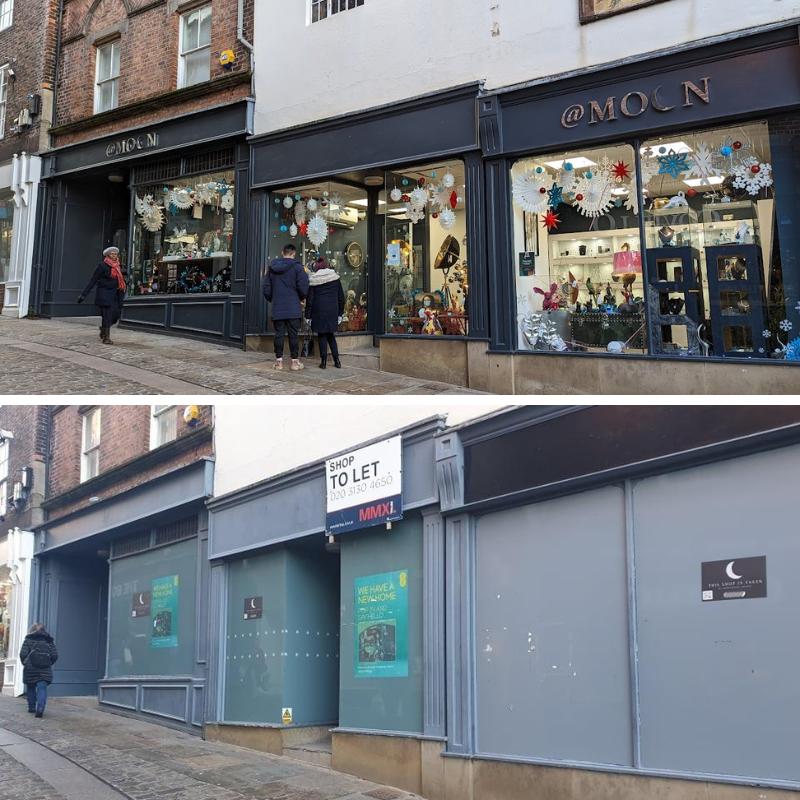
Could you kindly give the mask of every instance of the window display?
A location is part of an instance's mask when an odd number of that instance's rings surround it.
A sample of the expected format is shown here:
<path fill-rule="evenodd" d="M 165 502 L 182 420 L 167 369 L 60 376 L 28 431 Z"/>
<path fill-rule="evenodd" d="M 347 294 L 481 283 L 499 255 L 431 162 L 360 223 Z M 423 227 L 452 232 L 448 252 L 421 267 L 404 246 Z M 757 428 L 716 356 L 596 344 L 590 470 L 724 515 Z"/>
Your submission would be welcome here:
<path fill-rule="evenodd" d="M 800 310 L 800 296 L 790 296 L 795 281 L 785 283 L 778 232 L 769 125 L 764 121 L 726 128 L 664 137 L 642 143 L 638 153 L 625 144 L 519 160 L 512 169 L 519 349 L 566 352 L 650 353 L 692 357 L 743 357 L 800 360 L 800 338 L 792 339 L 791 309 Z M 641 196 L 637 193 L 636 172 L 641 174 Z"/>
<path fill-rule="evenodd" d="M 468 336 L 468 303 L 469 289 L 467 252 L 465 172 L 462 161 L 387 172 L 384 190 L 378 204 L 384 227 L 384 258 L 386 333 Z"/>
<path fill-rule="evenodd" d="M 273 194 L 271 229 L 268 252 L 270 260 L 280 257 L 282 248 L 291 241 L 297 248 L 299 259 L 307 268 L 322 256 L 340 276 L 345 296 L 345 308 L 339 332 L 359 332 L 367 330 L 367 301 L 368 197 L 365 190 L 348 184 L 336 182 L 320 182 L 315 184 L 284 189 Z"/>
<path fill-rule="evenodd" d="M 11 601 L 12 585 L 8 568 L 5 566 L 0 566 L 0 662 L 9 657 L 11 612 L 12 610 Z"/>
<path fill-rule="evenodd" d="M 608 352 L 618 354 L 646 351 L 647 341 L 644 305 L 644 288 L 634 150 L 628 145 L 614 145 L 603 148 L 551 155 L 517 161 L 512 170 L 515 252 L 519 254 L 516 275 L 519 348 L 533 350 Z"/>
<path fill-rule="evenodd" d="M 231 292 L 231 267 L 234 227 L 234 172 L 230 170 L 188 177 L 165 184 L 135 186 L 135 217 L 133 243 L 132 274 L 128 283 L 129 293 L 136 295 Z"/>
<path fill-rule="evenodd" d="M 14 209 L 13 194 L 10 191 L 6 192 L 0 192 L 0 284 L 8 280 L 10 271 L 12 241 L 13 231 Z"/>

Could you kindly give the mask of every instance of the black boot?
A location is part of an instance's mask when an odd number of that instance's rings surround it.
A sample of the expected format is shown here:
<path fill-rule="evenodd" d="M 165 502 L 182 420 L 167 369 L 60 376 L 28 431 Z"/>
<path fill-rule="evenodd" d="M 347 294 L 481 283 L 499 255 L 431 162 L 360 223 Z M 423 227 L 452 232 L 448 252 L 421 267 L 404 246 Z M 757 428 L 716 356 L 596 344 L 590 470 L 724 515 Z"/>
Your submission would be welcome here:
<path fill-rule="evenodd" d="M 114 344 L 110 338 L 110 327 L 105 327 L 103 332 L 102 341 L 103 344 L 110 344 L 108 345 Z"/>
<path fill-rule="evenodd" d="M 334 364 L 335 368 L 342 368 L 342 365 L 338 355 L 334 357 Z"/>
<path fill-rule="evenodd" d="M 321 360 L 319 366 L 320 369 L 326 369 L 327 367 L 327 354 L 325 354 L 321 356 Z"/>
<path fill-rule="evenodd" d="M 101 341 L 105 338 L 105 329 L 103 325 L 101 323 L 100 330 L 100 334 L 99 334 Z"/>

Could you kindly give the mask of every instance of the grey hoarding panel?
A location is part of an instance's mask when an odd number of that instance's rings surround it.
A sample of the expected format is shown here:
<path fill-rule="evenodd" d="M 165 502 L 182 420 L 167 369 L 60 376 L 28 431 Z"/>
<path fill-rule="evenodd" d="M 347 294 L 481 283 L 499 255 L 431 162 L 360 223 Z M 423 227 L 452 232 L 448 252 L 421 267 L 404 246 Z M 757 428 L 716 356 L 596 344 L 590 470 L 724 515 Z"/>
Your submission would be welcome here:
<path fill-rule="evenodd" d="M 477 750 L 486 754 L 631 765 L 632 755 L 628 641 L 624 493 L 619 487 L 608 487 L 588 493 L 487 515 L 478 520 L 476 568 Z"/>
<path fill-rule="evenodd" d="M 796 475 L 800 448 L 792 447 L 644 480 L 635 487 L 634 509 L 637 562 L 637 591 L 643 767 L 800 781 L 800 761 L 797 756 L 797 721 L 800 716 L 800 684 L 797 679 L 797 665 L 800 660 L 800 638 L 797 633 L 800 604 L 796 590 L 800 543 L 796 530 L 797 498 L 786 488 Z M 705 562 L 765 555 L 769 590 L 766 598 L 703 603 L 701 593 L 701 564 Z"/>
<path fill-rule="evenodd" d="M 422 570 L 423 554 L 422 520 L 414 515 L 394 525 L 391 532 L 381 529 L 370 532 L 361 532 L 341 539 L 341 624 L 340 723 L 341 727 L 416 733 L 423 733 L 423 639 L 422 630 L 423 574 Z M 356 660 L 358 629 L 355 619 L 355 599 L 356 583 L 368 577 L 399 571 L 407 572 L 407 643 L 399 642 L 401 626 L 397 619 L 398 639 L 395 643 L 399 654 L 405 643 L 408 659 L 408 676 L 357 677 Z"/>

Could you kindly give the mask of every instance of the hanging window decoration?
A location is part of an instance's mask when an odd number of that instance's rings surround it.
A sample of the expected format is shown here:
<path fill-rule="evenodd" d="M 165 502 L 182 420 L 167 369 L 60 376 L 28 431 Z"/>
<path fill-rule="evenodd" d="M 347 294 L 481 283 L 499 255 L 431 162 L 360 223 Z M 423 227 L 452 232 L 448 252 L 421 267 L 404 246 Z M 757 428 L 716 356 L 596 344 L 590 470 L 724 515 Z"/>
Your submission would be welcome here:
<path fill-rule="evenodd" d="M 160 206 L 156 204 L 152 195 L 148 194 L 141 198 L 137 195 L 135 198 L 135 208 L 137 213 L 140 217 L 140 223 L 145 230 L 152 232 L 159 232 L 165 223 L 164 209 Z"/>
<path fill-rule="evenodd" d="M 677 180 L 684 173 L 689 172 L 690 166 L 687 153 L 679 153 L 672 149 L 666 150 L 662 147 L 665 152 L 656 157 L 659 167 L 658 174 L 668 175 Z"/>
<path fill-rule="evenodd" d="M 608 173 L 601 169 L 596 172 L 588 171 L 575 183 L 575 206 L 580 213 L 587 217 L 597 217 L 606 213 L 614 205 L 614 197 L 612 193 L 614 188 L 614 183 Z"/>
<path fill-rule="evenodd" d="M 515 203 L 525 211 L 532 213 L 543 213 L 548 206 L 548 187 L 551 181 L 544 168 L 539 167 L 534 171 L 530 171 L 513 179 L 512 190 Z"/>
<path fill-rule="evenodd" d="M 227 212 L 229 213 L 233 210 L 234 206 L 234 194 L 232 190 L 228 190 L 221 196 L 220 203 L 221 207 Z"/>
<path fill-rule="evenodd" d="M 328 235 L 328 224 L 325 218 L 320 214 L 315 214 L 308 223 L 307 228 L 307 235 L 312 244 L 317 247 L 324 243 Z"/>
<path fill-rule="evenodd" d="M 771 163 L 760 163 L 758 159 L 753 157 L 747 157 L 732 171 L 734 187 L 744 189 L 752 196 L 758 195 L 762 189 L 766 189 L 773 184 Z"/>

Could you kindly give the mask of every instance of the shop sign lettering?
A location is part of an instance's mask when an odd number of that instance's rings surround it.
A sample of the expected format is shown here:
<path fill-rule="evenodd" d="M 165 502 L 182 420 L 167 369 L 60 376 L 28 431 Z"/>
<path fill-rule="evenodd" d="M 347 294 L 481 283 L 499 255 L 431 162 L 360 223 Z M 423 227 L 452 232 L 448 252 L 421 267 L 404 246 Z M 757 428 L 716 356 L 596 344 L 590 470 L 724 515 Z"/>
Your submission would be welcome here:
<path fill-rule="evenodd" d="M 592 99 L 585 103 L 575 103 L 565 109 L 561 118 L 561 126 L 568 129 L 574 128 L 584 121 L 589 125 L 595 125 L 605 122 L 612 122 L 622 118 L 637 118 L 651 109 L 660 113 L 668 113 L 676 110 L 679 105 L 667 103 L 663 96 L 663 86 L 658 86 L 650 92 L 631 91 L 619 97 L 615 95 L 609 96 L 602 100 Z M 681 82 L 680 106 L 685 109 L 692 108 L 696 103 L 711 104 L 711 77 L 704 77 L 696 82 L 688 80 Z"/>
<path fill-rule="evenodd" d="M 125 155 L 134 152 L 157 147 L 159 143 L 159 134 L 156 132 L 149 132 L 149 133 L 128 137 L 109 144 L 106 149 L 106 158 Z"/>

